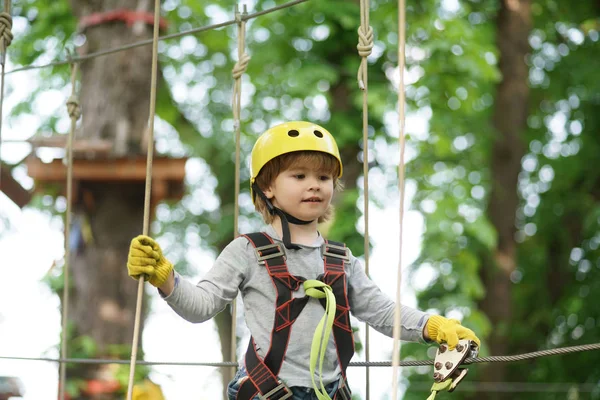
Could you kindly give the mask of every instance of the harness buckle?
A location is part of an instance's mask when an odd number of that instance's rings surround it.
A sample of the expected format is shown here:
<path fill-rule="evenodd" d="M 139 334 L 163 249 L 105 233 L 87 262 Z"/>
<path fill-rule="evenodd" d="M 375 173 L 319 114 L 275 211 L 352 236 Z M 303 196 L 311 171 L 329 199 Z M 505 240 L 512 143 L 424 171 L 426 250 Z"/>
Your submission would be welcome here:
<path fill-rule="evenodd" d="M 347 247 L 336 245 L 329 243 L 325 243 L 323 249 L 322 256 L 325 257 L 325 256 L 330 257 L 337 258 L 347 262 L 351 262 L 350 261 L 349 251 Z"/>
<path fill-rule="evenodd" d="M 254 250 L 259 264 L 264 265 L 266 260 L 272 259 L 277 257 L 281 257 L 286 258 L 284 252 L 279 245 L 275 243 L 273 243 L 263 246 L 255 247 Z"/>
<path fill-rule="evenodd" d="M 276 380 L 280 383 L 275 388 L 263 395 L 258 394 L 258 398 L 261 400 L 284 400 L 289 398 L 293 396 L 293 392 L 280 380 Z M 286 391 L 279 397 L 271 397 L 279 394 L 282 389 Z"/>
<path fill-rule="evenodd" d="M 352 400 L 352 394 L 345 378 L 341 377 L 336 394 L 336 399 L 345 400 Z"/>

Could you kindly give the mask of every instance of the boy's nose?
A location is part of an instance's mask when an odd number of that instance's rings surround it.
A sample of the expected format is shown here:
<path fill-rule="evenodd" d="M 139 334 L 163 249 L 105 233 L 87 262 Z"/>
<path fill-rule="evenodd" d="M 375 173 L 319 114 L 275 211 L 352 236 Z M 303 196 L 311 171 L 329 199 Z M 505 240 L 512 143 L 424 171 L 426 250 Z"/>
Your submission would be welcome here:
<path fill-rule="evenodd" d="M 309 190 L 320 190 L 320 181 L 316 178 L 310 178 L 309 183 Z"/>

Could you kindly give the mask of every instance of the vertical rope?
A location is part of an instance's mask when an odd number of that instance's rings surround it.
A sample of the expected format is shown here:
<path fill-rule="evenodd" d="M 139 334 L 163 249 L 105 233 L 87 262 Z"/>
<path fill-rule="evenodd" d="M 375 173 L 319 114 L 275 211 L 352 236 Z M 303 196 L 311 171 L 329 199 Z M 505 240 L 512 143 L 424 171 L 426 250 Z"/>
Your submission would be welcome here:
<path fill-rule="evenodd" d="M 11 44 L 13 37 L 11 30 L 12 26 L 11 5 L 10 0 L 4 0 L 4 9 L 0 14 L 0 69 L 0 188 L 1 186 L 1 180 L 2 158 L 1 154 L 2 146 L 2 122 L 3 118 L 2 113 L 4 97 L 5 67 L 7 49 Z"/>
<path fill-rule="evenodd" d="M 144 211 L 143 224 L 143 235 L 148 235 L 149 231 L 150 218 L 152 167 L 153 163 L 154 141 L 154 124 L 156 109 L 156 99 L 158 67 L 158 46 L 160 15 L 160 0 L 155 0 L 154 7 L 154 14 L 153 37 L 152 56 L 150 106 L 147 132 L 147 155 L 145 185 Z M 139 334 L 145 279 L 139 279 L 138 284 L 132 348 L 130 363 L 130 369 L 126 399 L 131 400 L 132 396 L 137 355 L 139 340 Z"/>
<path fill-rule="evenodd" d="M 402 274 L 402 256 L 403 234 L 404 209 L 405 191 L 405 93 L 404 80 L 405 58 L 406 26 L 406 17 L 405 0 L 398 0 L 398 49 L 399 71 L 398 102 L 399 144 L 400 158 L 399 162 L 398 185 L 400 202 L 399 209 L 399 242 L 398 249 L 399 255 L 397 286 L 395 315 L 394 318 L 392 364 L 392 400 L 396 400 L 398 395 L 398 382 L 400 355 L 401 294 Z"/>
<path fill-rule="evenodd" d="M 235 18 L 238 28 L 237 46 L 238 48 L 238 60 L 233 69 L 232 73 L 234 80 L 232 106 L 234 122 L 236 148 L 235 153 L 235 183 L 234 206 L 234 238 L 238 237 L 239 231 L 238 225 L 239 221 L 239 205 L 240 183 L 240 159 L 241 111 L 242 77 L 247 68 L 250 58 L 245 51 L 245 41 L 246 21 L 243 17 L 247 16 L 247 8 L 244 4 L 243 11 L 243 15 L 240 14 L 239 7 L 240 6 L 236 5 L 235 14 Z M 236 362 L 237 338 L 236 332 L 237 328 L 237 315 L 236 306 L 237 302 L 234 298 L 231 308 L 232 323 L 231 334 L 231 354 L 230 361 Z M 233 367 L 234 372 L 236 367 Z"/>
<path fill-rule="evenodd" d="M 361 23 L 358 29 L 359 41 L 357 48 L 361 61 L 357 75 L 358 84 L 363 93 L 362 113 L 363 149 L 364 202 L 364 245 L 365 271 L 368 276 L 369 273 L 369 255 L 370 251 L 369 226 L 369 194 L 368 175 L 369 171 L 368 114 L 368 65 L 367 58 L 371 53 L 373 45 L 373 30 L 369 23 L 369 17 L 370 5 L 369 0 L 360 0 L 360 11 Z M 369 326 L 365 323 L 365 358 L 368 363 L 370 360 L 370 348 L 369 344 L 370 334 Z M 368 366 L 365 368 L 366 380 L 366 399 L 370 399 L 370 370 Z"/>
<path fill-rule="evenodd" d="M 67 184 L 67 205 L 65 218 L 64 241 L 65 251 L 63 271 L 63 280 L 62 313 L 61 342 L 61 359 L 67 359 L 68 337 L 68 319 L 70 284 L 70 267 L 71 263 L 70 240 L 70 235 L 72 215 L 73 191 L 73 142 L 77 121 L 81 116 L 81 110 L 76 90 L 76 79 L 79 68 L 79 63 L 71 63 L 71 95 L 66 103 L 69 117 L 71 121 L 66 150 L 67 154 L 67 176 L 66 180 Z M 61 362 L 59 369 L 59 399 L 64 400 L 66 387 L 66 363 Z"/>
<path fill-rule="evenodd" d="M 239 13 L 239 6 L 236 6 L 235 17 L 238 27 L 237 48 L 238 46 L 238 60 L 235 65 L 232 72 L 234 81 L 232 107 L 233 111 L 234 125 L 236 145 L 236 155 L 235 160 L 236 164 L 235 179 L 235 188 L 234 227 L 234 236 L 238 237 L 239 204 L 238 197 L 239 197 L 240 175 L 240 155 L 241 111 L 242 77 L 246 70 L 250 60 L 249 56 L 245 51 L 245 41 L 246 21 L 243 17 L 247 15 L 247 9 L 244 4 L 243 15 Z"/>

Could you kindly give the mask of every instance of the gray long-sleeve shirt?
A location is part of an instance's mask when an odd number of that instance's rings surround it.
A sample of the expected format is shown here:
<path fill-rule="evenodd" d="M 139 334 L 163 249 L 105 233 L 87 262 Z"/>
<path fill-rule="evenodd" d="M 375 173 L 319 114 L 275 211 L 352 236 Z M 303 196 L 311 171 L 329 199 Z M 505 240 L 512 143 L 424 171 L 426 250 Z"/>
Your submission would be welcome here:
<path fill-rule="evenodd" d="M 276 292 L 266 268 L 258 264 L 253 245 L 244 237 L 238 237 L 229 244 L 218 257 L 214 265 L 195 286 L 177 275 L 175 289 L 165 299 L 174 311 L 188 321 L 197 323 L 206 321 L 216 315 L 235 299 L 239 291 L 242 295 L 245 321 L 255 341 L 259 355 L 264 357 L 269 348 L 275 312 Z M 349 303 L 354 316 L 387 336 L 392 337 L 395 305 L 367 276 L 359 261 L 350 253 L 350 262 L 346 264 Z M 313 335 L 317 325 L 324 313 L 324 309 L 317 299 L 311 298 L 291 329 L 291 335 L 285 358 L 279 376 L 288 386 L 312 386 L 309 368 L 309 357 Z M 321 247 L 325 242 L 320 235 L 313 245 L 301 245 L 299 250 L 285 249 L 282 242 L 273 228 L 269 225 L 264 231 L 285 250 L 288 269 L 291 274 L 315 280 L 324 270 Z M 423 341 L 422 332 L 428 317 L 426 313 L 402 305 L 401 314 L 401 339 L 408 341 Z M 323 368 L 323 382 L 328 383 L 338 380 L 340 372 L 332 334 L 326 353 Z M 294 296 L 303 298 L 305 290 L 301 287 Z"/>

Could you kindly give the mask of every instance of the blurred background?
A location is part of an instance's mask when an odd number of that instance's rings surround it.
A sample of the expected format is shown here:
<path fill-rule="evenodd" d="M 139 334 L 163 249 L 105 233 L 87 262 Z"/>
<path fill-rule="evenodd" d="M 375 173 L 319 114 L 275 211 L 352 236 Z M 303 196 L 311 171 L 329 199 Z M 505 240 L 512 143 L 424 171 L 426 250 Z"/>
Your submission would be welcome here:
<path fill-rule="evenodd" d="M 517 354 L 543 349 L 600 342 L 600 309 L 593 299 L 600 295 L 600 177 L 596 163 L 600 149 L 600 5 L 597 1 L 521 0 L 412 0 L 407 3 L 406 86 L 406 212 L 403 233 L 403 304 L 460 319 L 482 338 L 481 356 Z M 152 5 L 150 1 L 30 0 L 9 6 L 14 37 L 7 51 L 0 159 L 0 247 L 3 288 L 0 292 L 0 357 L 59 357 L 63 284 L 66 169 L 63 161 L 70 120 L 66 104 L 72 92 L 69 62 L 40 68 L 19 70 L 30 65 L 42 66 L 152 38 Z M 75 89 L 82 111 L 75 135 L 68 329 L 68 357 L 130 359 L 137 284 L 127 276 L 125 265 L 130 239 L 142 232 L 147 125 L 150 96 L 151 46 L 142 46 L 81 61 Z M 238 57 L 236 25 L 160 41 L 151 231 L 180 272 L 196 282 L 234 235 L 235 134 L 232 110 L 233 68 Z M 343 158 L 345 191 L 335 199 L 336 219 L 321 230 L 330 238 L 346 242 L 356 256 L 364 256 L 362 93 L 357 84 L 359 1 L 308 1 L 248 20 L 245 46 L 251 59 L 242 80 L 240 232 L 258 231 L 263 223 L 254 213 L 248 189 L 248 158 L 256 137 L 272 125 L 287 120 L 310 120 L 326 127 L 336 137 Z M 368 59 L 370 275 L 391 297 L 395 297 L 399 239 L 398 140 L 398 3 L 390 1 L 370 1 L 370 24 L 374 30 L 374 47 Z M 453 399 L 600 399 L 600 370 L 597 352 L 584 352 L 522 362 L 475 365 Z M 231 309 L 227 309 L 210 322 L 194 326 L 178 318 L 150 287 L 146 287 L 141 358 L 153 361 L 231 361 Z M 157 399 L 220 399 L 232 368 L 137 366 L 135 380 Z M 51 400 L 57 398 L 58 365 L 50 362 L 0 359 L 0 396 Z M 69 399 L 119 399 L 126 392 L 129 366 L 67 365 Z M 161 35 L 233 20 L 236 1 L 206 2 L 168 0 L 161 2 Z M 402 368 L 401 392 L 404 399 L 424 399 L 432 385 L 431 369 Z M 370 399 L 390 398 L 391 368 L 370 369 Z M 371 360 L 391 360 L 392 339 L 371 333 Z M 402 359 L 431 359 L 434 347 L 403 343 Z M 349 369 L 355 398 L 366 398 L 364 368 Z M 250 14 L 285 4 L 269 0 L 243 2 Z M 238 358 L 246 348 L 248 335 L 238 312 Z M 355 321 L 359 346 L 355 360 L 364 359 L 364 325 Z"/>

